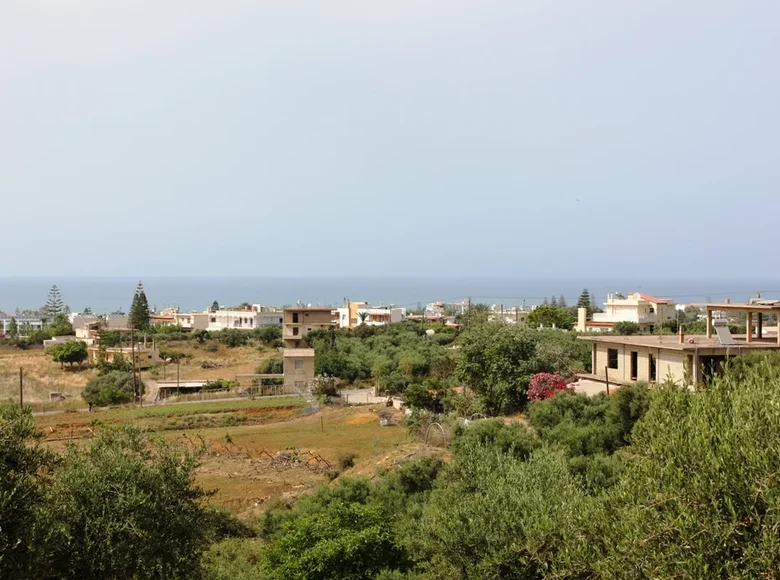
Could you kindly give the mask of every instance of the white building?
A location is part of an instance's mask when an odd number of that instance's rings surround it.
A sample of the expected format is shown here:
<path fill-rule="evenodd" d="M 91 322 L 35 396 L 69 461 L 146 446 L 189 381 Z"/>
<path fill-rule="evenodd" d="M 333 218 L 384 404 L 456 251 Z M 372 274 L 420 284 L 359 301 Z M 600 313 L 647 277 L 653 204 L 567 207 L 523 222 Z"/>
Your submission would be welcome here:
<path fill-rule="evenodd" d="M 352 302 L 347 306 L 337 309 L 338 325 L 341 328 L 354 328 L 362 324 L 373 326 L 380 326 L 403 321 L 406 317 L 406 308 L 391 306 L 372 306 L 365 302 Z"/>
<path fill-rule="evenodd" d="M 174 308 L 162 312 L 173 317 L 182 328 L 190 330 L 200 330 L 217 331 L 227 329 L 250 330 L 270 326 L 281 326 L 283 321 L 283 312 L 279 310 L 274 310 L 268 307 L 255 304 L 248 310 L 236 310 L 220 309 L 215 311 L 193 312 L 183 313 Z"/>
<path fill-rule="evenodd" d="M 0 332 L 4 335 L 6 334 L 12 318 L 16 319 L 18 331 L 20 333 L 29 329 L 29 331 L 41 330 L 44 325 L 43 319 L 40 316 L 27 314 L 23 314 L 17 317 L 17 316 L 4 313 L 0 313 Z"/>
<path fill-rule="evenodd" d="M 511 324 L 525 324 L 527 316 L 529 315 L 531 311 L 518 307 L 505 308 L 499 305 L 492 305 L 488 317 L 489 321 L 500 321 Z"/>
<path fill-rule="evenodd" d="M 656 325 L 676 319 L 676 311 L 675 304 L 671 301 L 636 292 L 625 296 L 620 293 L 609 294 L 602 313 L 594 313 L 591 320 L 587 320 L 587 310 L 583 308 L 578 309 L 578 321 L 576 329 L 579 332 L 598 332 L 612 329 L 617 322 L 631 322 L 639 324 L 641 331 L 654 332 Z"/>

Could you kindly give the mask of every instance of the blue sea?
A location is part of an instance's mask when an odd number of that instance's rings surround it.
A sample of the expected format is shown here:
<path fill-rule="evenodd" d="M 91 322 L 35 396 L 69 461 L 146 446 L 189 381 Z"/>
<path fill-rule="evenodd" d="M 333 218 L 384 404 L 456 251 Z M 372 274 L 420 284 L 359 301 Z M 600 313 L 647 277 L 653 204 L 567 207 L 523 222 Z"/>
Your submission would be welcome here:
<path fill-rule="evenodd" d="M 409 308 L 435 301 L 459 302 L 470 297 L 474 303 L 502 304 L 506 307 L 525 304 L 529 306 L 540 303 L 546 298 L 563 295 L 570 305 L 576 302 L 583 288 L 588 288 L 599 303 L 604 302 L 608 293 L 639 291 L 663 298 L 670 298 L 679 303 L 719 302 L 729 297 L 732 301 L 746 300 L 760 291 L 765 298 L 780 298 L 780 278 L 734 279 L 671 279 L 635 278 L 595 279 L 539 278 L 274 278 L 252 277 L 150 277 L 142 280 L 150 305 L 159 309 L 175 305 L 184 310 L 205 310 L 215 299 L 223 306 L 236 305 L 243 302 L 277 306 L 291 305 L 300 302 L 317 305 L 341 305 L 345 300 L 398 305 Z M 138 278 L 96 277 L 49 278 L 41 277 L 0 277 L 0 311 L 12 312 L 18 309 L 36 309 L 43 305 L 53 283 L 59 287 L 64 302 L 74 311 L 82 311 L 86 306 L 99 313 L 129 309 Z"/>

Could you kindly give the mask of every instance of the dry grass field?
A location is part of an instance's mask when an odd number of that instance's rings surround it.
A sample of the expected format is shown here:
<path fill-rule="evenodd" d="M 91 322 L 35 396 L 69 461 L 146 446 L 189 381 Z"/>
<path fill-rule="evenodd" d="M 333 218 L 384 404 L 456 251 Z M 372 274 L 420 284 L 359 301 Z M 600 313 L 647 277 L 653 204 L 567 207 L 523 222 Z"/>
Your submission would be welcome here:
<path fill-rule="evenodd" d="M 401 422 L 401 414 L 396 414 L 393 426 L 380 427 L 378 417 L 379 407 L 326 407 L 313 414 L 304 415 L 304 401 L 297 397 L 259 398 L 252 400 L 207 401 L 190 404 L 145 406 L 84 412 L 80 391 L 97 372 L 90 368 L 79 372 L 63 369 L 41 350 L 0 349 L 0 401 L 18 401 L 18 374 L 20 365 L 24 372 L 25 399 L 36 411 L 67 410 L 61 413 L 36 415 L 36 422 L 51 449 L 60 450 L 66 445 L 86 442 L 103 425 L 132 424 L 157 435 L 205 450 L 197 479 L 204 488 L 215 492 L 211 501 L 244 516 L 255 515 L 264 509 L 272 497 L 291 498 L 330 480 L 345 469 L 339 459 L 348 454 L 354 455 L 354 466 L 346 469 L 345 473 L 374 476 L 378 466 L 391 467 L 398 460 L 420 453 L 439 452 L 412 442 Z M 252 373 L 262 360 L 279 355 L 275 350 L 260 351 L 250 346 L 230 349 L 220 345 L 213 353 L 197 344 L 173 343 L 161 347 L 192 355 L 179 364 L 180 379 L 233 379 L 236 374 Z M 148 380 L 163 380 L 163 368 L 145 372 L 141 375 Z M 63 403 L 49 403 L 51 392 L 63 392 L 71 398 Z M 176 365 L 166 365 L 165 376 L 169 381 L 176 378 Z"/>
<path fill-rule="evenodd" d="M 59 363 L 54 363 L 48 355 L 41 349 L 20 350 L 15 348 L 10 349 L 0 348 L 0 401 L 6 401 L 10 400 L 18 402 L 19 394 L 19 368 L 23 368 L 24 393 L 25 401 L 33 403 L 50 401 L 50 393 L 61 392 L 73 399 L 80 399 L 80 393 L 88 381 L 95 375 L 96 371 L 89 369 L 78 371 L 72 371 L 68 369 L 61 369 Z"/>
<path fill-rule="evenodd" d="M 36 417 L 36 422 L 52 449 L 60 450 L 69 443 L 78 444 L 92 437 L 100 423 L 110 425 L 130 423 L 159 434 L 170 440 L 205 448 L 197 480 L 204 488 L 215 492 L 211 501 L 243 516 L 253 516 L 264 510 L 271 498 L 293 498 L 321 483 L 327 483 L 338 469 L 339 459 L 346 454 L 355 454 L 355 465 L 344 473 L 373 477 L 379 465 L 390 469 L 396 461 L 421 453 L 441 452 L 413 442 L 402 425 L 400 412 L 394 416 L 394 425 L 386 427 L 379 426 L 378 407 L 326 407 L 313 414 L 303 416 L 303 400 L 293 397 L 275 398 L 98 411 L 91 413 L 62 413 Z"/>
<path fill-rule="evenodd" d="M 43 349 L 20 350 L 15 348 L 0 348 L 0 401 L 19 401 L 19 367 L 23 369 L 24 392 L 25 402 L 32 403 L 36 411 L 63 408 L 80 408 L 86 406 L 80 395 L 86 383 L 97 374 L 94 369 L 72 370 L 53 362 Z M 262 352 L 251 346 L 231 348 L 219 345 L 215 352 L 209 352 L 199 345 L 186 343 L 172 343 L 161 347 L 185 353 L 191 357 L 182 360 L 178 368 L 181 379 L 233 379 L 236 374 L 253 373 L 260 362 L 268 358 L 281 355 L 276 351 L 269 349 Z M 176 380 L 177 365 L 159 365 L 154 371 L 144 371 L 141 375 L 143 379 L 160 380 L 164 377 L 170 380 Z M 51 393 L 63 393 L 67 398 L 66 402 L 51 402 Z"/>
<path fill-rule="evenodd" d="M 201 345 L 175 342 L 161 348 L 184 353 L 192 357 L 181 361 L 179 368 L 180 378 L 196 380 L 233 379 L 236 374 L 244 374 L 253 373 L 260 362 L 271 357 L 281 357 L 281 353 L 275 350 L 267 349 L 261 352 L 255 347 L 248 346 L 233 348 L 228 348 L 220 344 L 216 352 L 209 352 Z M 175 380 L 177 370 L 175 364 L 167 364 L 164 373 L 161 365 L 155 374 L 158 379 Z"/>

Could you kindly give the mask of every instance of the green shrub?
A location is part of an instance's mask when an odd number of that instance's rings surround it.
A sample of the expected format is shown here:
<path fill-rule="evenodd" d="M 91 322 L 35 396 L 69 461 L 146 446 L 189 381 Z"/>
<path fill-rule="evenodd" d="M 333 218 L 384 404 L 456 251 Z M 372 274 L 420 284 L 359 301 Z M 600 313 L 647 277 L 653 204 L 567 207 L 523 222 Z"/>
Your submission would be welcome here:
<path fill-rule="evenodd" d="M 283 359 L 280 357 L 273 357 L 264 360 L 256 367 L 255 372 L 258 374 L 283 374 Z"/>
<path fill-rule="evenodd" d="M 614 334 L 621 335 L 631 335 L 640 334 L 641 330 L 639 324 L 634 322 L 626 321 L 619 321 L 614 324 L 612 331 Z"/>
<path fill-rule="evenodd" d="M 0 405 L 0 523 L 0 578 L 37 578 L 45 569 L 47 557 L 46 531 L 51 523 L 47 516 L 44 500 L 55 458 L 43 445 L 40 436 L 36 435 L 35 424 L 30 407 L 21 407 L 17 405 Z"/>
<path fill-rule="evenodd" d="M 132 373 L 118 371 L 111 371 L 95 377 L 89 381 L 82 393 L 83 397 L 88 403 L 99 406 L 104 406 L 122 404 L 133 401 L 136 394 L 140 397 L 145 393 L 145 383 L 137 376 L 134 384 Z"/>
<path fill-rule="evenodd" d="M 337 461 L 337 465 L 339 470 L 343 471 L 350 468 L 354 466 L 354 461 L 357 456 L 355 453 L 349 452 L 343 452 L 338 454 Z"/>
<path fill-rule="evenodd" d="M 452 448 L 453 456 L 460 457 L 469 454 L 476 450 L 490 449 L 522 459 L 528 458 L 532 452 L 540 446 L 541 442 L 528 428 L 519 423 L 506 424 L 500 419 L 487 419 L 473 422 L 467 427 L 460 426 L 456 430 Z"/>
<path fill-rule="evenodd" d="M 132 369 L 132 364 L 123 356 L 118 353 L 114 355 L 110 361 L 105 360 L 101 355 L 97 364 L 98 371 L 100 375 L 104 375 L 113 372 L 131 373 Z"/>

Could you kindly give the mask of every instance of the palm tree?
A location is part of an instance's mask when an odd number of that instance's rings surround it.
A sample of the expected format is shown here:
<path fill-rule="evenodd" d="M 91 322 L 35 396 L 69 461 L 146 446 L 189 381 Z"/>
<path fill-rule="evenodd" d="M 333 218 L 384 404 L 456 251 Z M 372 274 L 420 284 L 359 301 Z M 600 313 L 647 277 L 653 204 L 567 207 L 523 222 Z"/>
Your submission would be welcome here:
<path fill-rule="evenodd" d="M 358 312 L 358 317 L 360 320 L 360 324 L 365 324 L 367 319 L 368 319 L 369 315 L 368 311 L 363 310 L 365 311 L 362 311 Z"/>

